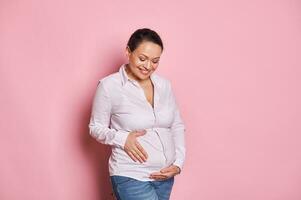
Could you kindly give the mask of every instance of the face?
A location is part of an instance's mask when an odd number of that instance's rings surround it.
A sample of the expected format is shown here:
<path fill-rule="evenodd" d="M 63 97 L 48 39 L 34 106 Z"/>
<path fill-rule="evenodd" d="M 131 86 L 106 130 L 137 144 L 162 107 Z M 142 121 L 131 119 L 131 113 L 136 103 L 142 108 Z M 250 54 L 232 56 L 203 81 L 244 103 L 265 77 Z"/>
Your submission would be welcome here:
<path fill-rule="evenodd" d="M 132 78 L 133 78 L 138 81 L 147 80 L 150 76 L 157 68 L 159 64 L 159 60 L 162 52 L 162 50 L 160 46 L 152 42 L 147 41 L 143 41 L 132 53 L 128 47 L 126 49 L 126 54 L 128 58 L 129 62 L 128 65 L 129 71 L 127 71 L 131 79 Z"/>

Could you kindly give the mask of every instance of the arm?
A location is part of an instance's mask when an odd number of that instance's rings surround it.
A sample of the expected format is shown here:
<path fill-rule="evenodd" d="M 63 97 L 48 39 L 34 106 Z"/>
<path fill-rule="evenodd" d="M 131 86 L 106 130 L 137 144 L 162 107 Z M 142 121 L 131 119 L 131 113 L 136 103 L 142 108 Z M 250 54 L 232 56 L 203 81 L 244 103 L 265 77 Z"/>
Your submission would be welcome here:
<path fill-rule="evenodd" d="M 111 115 L 111 107 L 112 107 L 110 98 L 108 93 L 104 86 L 104 83 L 100 80 L 98 83 L 96 91 L 93 102 L 91 115 L 89 125 L 89 134 L 99 142 L 103 144 L 112 145 L 117 147 L 124 148 L 125 143 L 129 132 L 121 130 L 118 131 L 114 129 L 110 129 L 109 127 Z"/>
<path fill-rule="evenodd" d="M 169 86 L 170 92 L 171 103 L 174 109 L 174 120 L 171 126 L 171 132 L 172 132 L 176 150 L 176 159 L 174 163 L 172 163 L 180 168 L 180 172 L 182 171 L 184 163 L 186 151 L 185 144 L 185 126 L 181 117 L 180 111 L 177 104 L 176 99 L 174 94 L 170 83 L 169 82 L 170 88 Z"/>

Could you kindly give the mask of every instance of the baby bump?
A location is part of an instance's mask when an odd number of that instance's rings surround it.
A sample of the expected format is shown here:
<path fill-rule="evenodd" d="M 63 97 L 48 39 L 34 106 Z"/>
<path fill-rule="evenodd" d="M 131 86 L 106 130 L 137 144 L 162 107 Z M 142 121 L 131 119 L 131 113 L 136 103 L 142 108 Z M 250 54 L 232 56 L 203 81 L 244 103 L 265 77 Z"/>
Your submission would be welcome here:
<path fill-rule="evenodd" d="M 165 165 L 168 166 L 172 164 L 175 160 L 176 153 L 174 140 L 171 132 L 170 129 L 169 129 L 162 128 L 157 130 L 158 136 L 160 137 L 162 144 L 164 148 L 165 161 Z"/>
<path fill-rule="evenodd" d="M 130 157 L 123 149 L 119 148 L 114 148 L 113 146 L 111 157 L 111 163 L 115 165 L 126 167 L 130 164 L 132 166 L 137 169 L 140 168 L 146 168 L 150 170 L 157 170 L 169 165 L 174 162 L 175 158 L 175 151 L 172 136 L 171 138 L 171 133 L 165 130 L 161 130 L 157 132 L 153 130 L 147 130 L 146 134 L 136 138 L 139 143 L 147 153 L 148 156 L 146 161 L 141 163 L 139 161 L 135 162 Z M 129 170 L 131 169 L 126 169 Z"/>
<path fill-rule="evenodd" d="M 161 167 L 165 164 L 165 160 L 164 149 L 162 145 L 161 141 L 158 135 L 153 131 L 147 131 L 147 132 L 145 135 L 137 137 L 137 140 L 143 148 L 147 153 L 148 156 L 146 162 L 140 163 L 143 165 L 150 167 Z"/>

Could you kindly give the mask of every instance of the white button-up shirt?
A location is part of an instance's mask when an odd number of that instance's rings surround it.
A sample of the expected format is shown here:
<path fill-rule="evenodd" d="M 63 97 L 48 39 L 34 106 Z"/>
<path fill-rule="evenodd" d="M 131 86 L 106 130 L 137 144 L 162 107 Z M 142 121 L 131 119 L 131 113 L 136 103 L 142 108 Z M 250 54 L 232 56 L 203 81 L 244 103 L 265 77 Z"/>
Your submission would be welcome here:
<path fill-rule="evenodd" d="M 144 181 L 150 181 L 155 179 L 148 178 L 150 174 L 172 164 L 179 166 L 182 172 L 185 156 L 185 140 L 184 136 L 185 128 L 179 112 L 174 94 L 172 90 L 170 81 L 152 72 L 150 77 L 154 87 L 154 108 L 147 100 L 144 91 L 137 81 L 129 78 L 125 70 L 126 65 L 122 64 L 118 72 L 109 75 L 99 80 L 93 102 L 91 116 L 89 125 L 90 135 L 94 137 L 100 143 L 109 145 L 113 148 L 109 160 L 109 170 L 110 176 L 114 175 L 118 175 L 130 177 Z M 124 146 L 128 135 L 132 130 L 146 130 L 146 134 L 137 137 L 137 140 L 142 146 L 148 154 L 147 161 L 142 163 L 133 161 L 125 151 Z"/>

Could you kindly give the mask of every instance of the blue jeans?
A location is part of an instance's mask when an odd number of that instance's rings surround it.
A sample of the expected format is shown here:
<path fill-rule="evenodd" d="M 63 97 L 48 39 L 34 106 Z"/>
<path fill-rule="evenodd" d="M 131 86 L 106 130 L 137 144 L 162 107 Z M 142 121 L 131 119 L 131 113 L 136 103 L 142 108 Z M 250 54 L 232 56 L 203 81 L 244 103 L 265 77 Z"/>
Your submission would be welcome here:
<path fill-rule="evenodd" d="M 137 180 L 133 178 L 123 176 L 119 176 L 115 175 L 114 176 L 110 176 L 111 183 L 112 185 L 113 191 L 117 199 L 118 200 L 169 200 L 172 188 L 174 181 L 174 177 L 165 180 L 143 181 Z"/>

